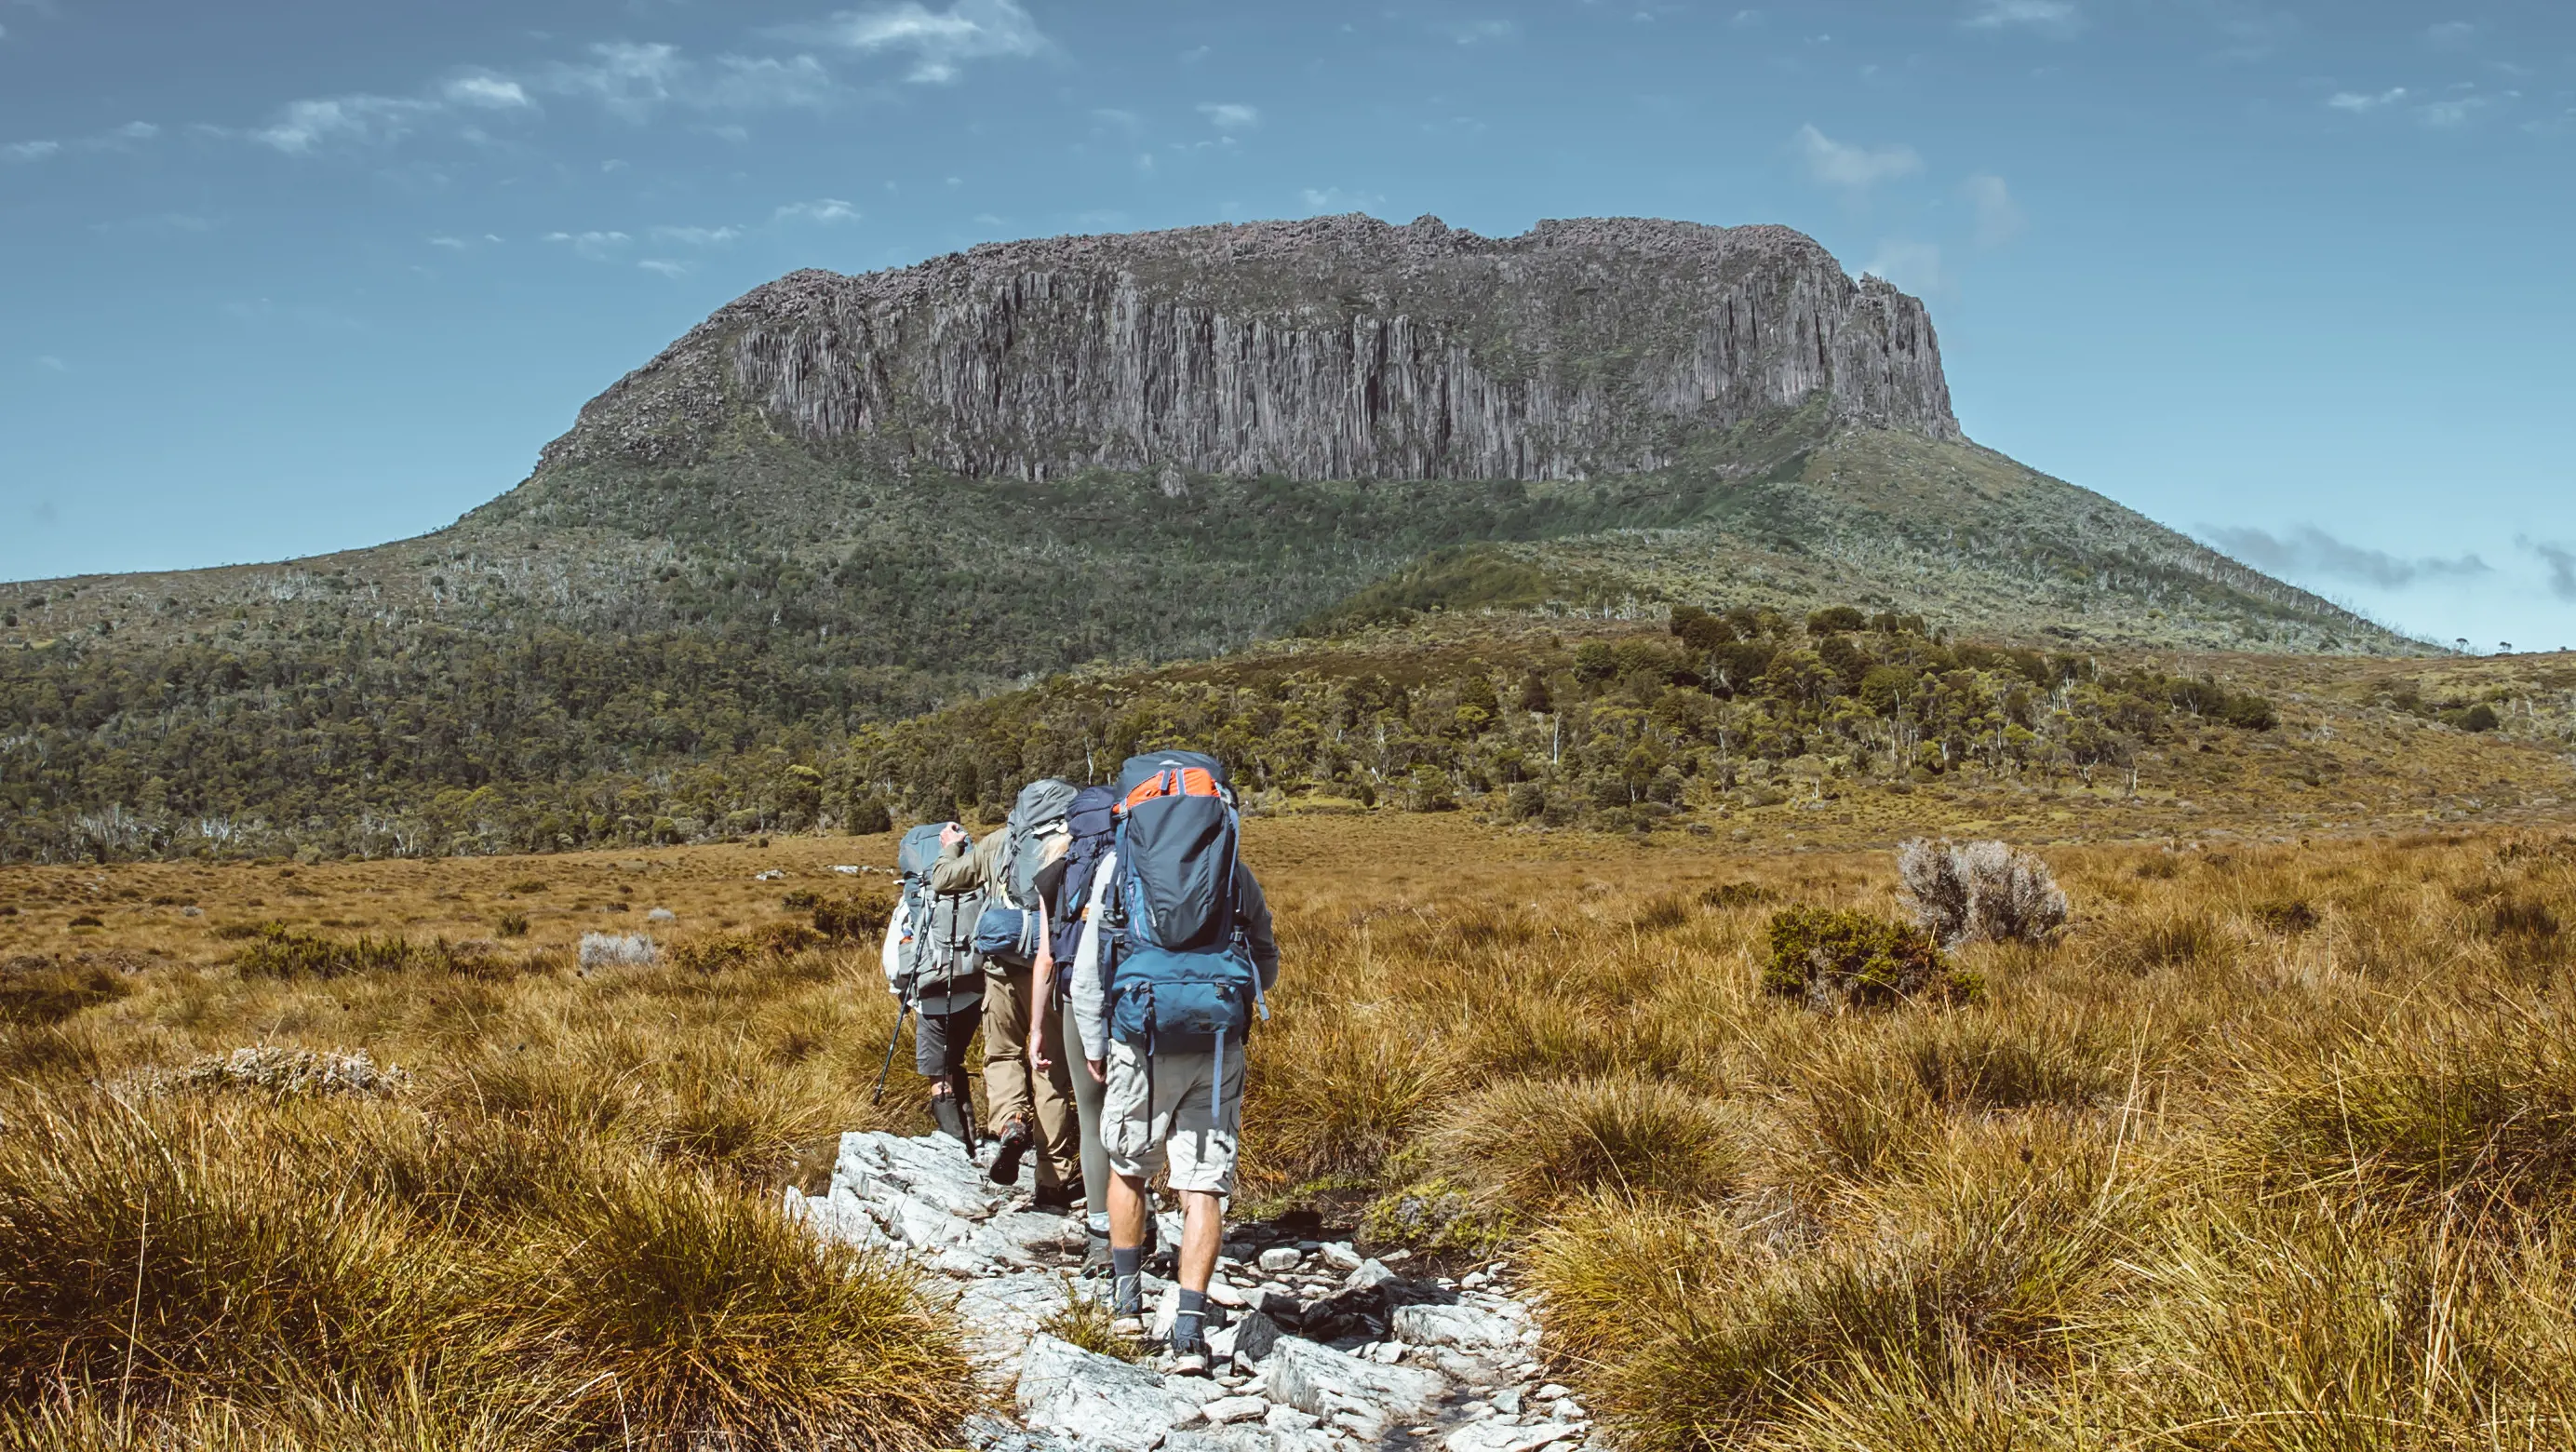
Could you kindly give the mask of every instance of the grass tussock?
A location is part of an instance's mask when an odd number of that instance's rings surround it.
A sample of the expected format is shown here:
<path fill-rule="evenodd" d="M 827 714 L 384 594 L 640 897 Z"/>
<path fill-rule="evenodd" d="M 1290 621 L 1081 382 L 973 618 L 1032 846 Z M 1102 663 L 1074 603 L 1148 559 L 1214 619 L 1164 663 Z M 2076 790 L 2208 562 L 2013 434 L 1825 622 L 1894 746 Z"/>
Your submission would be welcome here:
<path fill-rule="evenodd" d="M 1121 1333 L 1114 1327 L 1117 1318 L 1110 1300 L 1087 1292 L 1079 1285 L 1069 1285 L 1063 1305 L 1039 1322 L 1035 1330 L 1088 1351 L 1130 1362 L 1144 1362 L 1149 1351 L 1139 1339 Z"/>
<path fill-rule="evenodd" d="M 1635 1078 L 1562 1081 L 1512 1080 L 1464 1098 L 1428 1135 L 1424 1149 L 1434 1163 L 1468 1166 L 1495 1185 L 1514 1205 L 1543 1210 L 1566 1197 L 1598 1192 L 1634 1197 L 1720 1198 L 1738 1182 L 1743 1159 L 1723 1105 L 1668 1082 Z"/>
<path fill-rule="evenodd" d="M 974 1407 L 975 1392 L 960 1384 L 960 1355 L 953 1327 L 935 1312 L 909 1270 L 894 1261 L 837 1247 L 821 1247 L 778 1215 L 752 1212 L 743 1197 L 696 1176 L 634 1169 L 593 1183 L 547 1220 L 516 1258 L 525 1300 L 511 1305 L 488 1299 L 468 1312 L 485 1345 L 539 1385 L 551 1387 L 565 1419 L 604 1439 L 634 1426 L 681 1429 L 730 1446 L 799 1447 L 871 1427 L 929 1433 Z"/>

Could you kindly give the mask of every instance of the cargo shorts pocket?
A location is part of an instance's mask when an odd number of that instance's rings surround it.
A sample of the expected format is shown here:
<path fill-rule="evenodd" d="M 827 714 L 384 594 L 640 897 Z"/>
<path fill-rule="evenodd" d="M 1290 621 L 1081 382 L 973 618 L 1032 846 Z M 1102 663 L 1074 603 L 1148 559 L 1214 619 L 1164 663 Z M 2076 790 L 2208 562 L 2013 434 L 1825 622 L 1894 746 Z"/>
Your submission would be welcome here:
<path fill-rule="evenodd" d="M 1141 1059 L 1123 1045 L 1112 1045 L 1101 1111 L 1101 1135 L 1104 1149 L 1115 1159 L 1132 1162 L 1141 1157 L 1154 1141 L 1149 1079 Z"/>

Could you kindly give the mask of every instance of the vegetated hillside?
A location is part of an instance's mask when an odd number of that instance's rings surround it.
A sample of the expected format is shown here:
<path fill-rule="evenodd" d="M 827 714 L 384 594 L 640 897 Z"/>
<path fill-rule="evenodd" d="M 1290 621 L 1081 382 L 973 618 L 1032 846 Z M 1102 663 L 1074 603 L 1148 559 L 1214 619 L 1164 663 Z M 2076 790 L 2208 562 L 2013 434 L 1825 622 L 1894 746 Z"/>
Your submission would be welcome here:
<path fill-rule="evenodd" d="M 861 279 L 803 272 L 744 297 L 592 403 L 524 484 L 446 531 L 284 565 L 0 585 L 0 802 L 12 812 L 11 852 L 165 851 L 262 839 L 353 852 L 649 840 L 666 824 L 811 823 L 821 810 L 806 778 L 851 730 L 1082 664 L 1208 658 L 1310 623 L 1443 548 L 1505 545 L 1538 573 L 1512 592 L 1524 607 L 1656 613 L 1667 602 L 1920 612 L 1992 640 L 2386 652 L 2412 643 L 1958 437 L 1928 317 L 1882 282 L 1853 282 L 1814 243 L 1785 230 L 1628 221 L 1553 224 L 1506 240 L 1349 218 L 1006 245 Z"/>
<path fill-rule="evenodd" d="M 2376 823 L 2551 817 L 2576 798 L 2576 664 L 2563 657 L 2423 663 L 2269 655 L 2054 651 L 1958 639 L 1916 617 L 1836 607 L 1800 619 L 1745 606 L 1718 615 L 1685 605 L 1653 625 L 1444 613 L 1408 616 L 1399 597 L 1442 584 L 1508 593 L 1532 568 L 1505 555 L 1458 552 L 1354 602 L 1355 614 L 1400 623 L 1333 642 L 1289 644 L 1152 672 L 1076 674 L 857 734 L 826 789 L 853 814 L 997 819 L 1020 783 L 1042 774 L 1096 781 L 1132 751 L 1186 743 L 1224 755 L 1252 807 L 1266 812 L 1467 809 L 1504 822 L 1646 832 L 1662 828 L 1861 844 L 1928 820 L 2046 838 L 2349 829 Z"/>

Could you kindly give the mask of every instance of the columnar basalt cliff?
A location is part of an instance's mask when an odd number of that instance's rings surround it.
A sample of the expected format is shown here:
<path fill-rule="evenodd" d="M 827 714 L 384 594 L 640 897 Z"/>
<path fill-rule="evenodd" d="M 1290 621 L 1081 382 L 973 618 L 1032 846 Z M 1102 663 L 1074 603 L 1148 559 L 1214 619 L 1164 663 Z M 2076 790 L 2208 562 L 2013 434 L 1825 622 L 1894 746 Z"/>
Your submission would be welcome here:
<path fill-rule="evenodd" d="M 905 269 L 855 276 L 802 271 L 746 294 L 593 402 L 545 462 L 693 463 L 743 414 L 793 438 L 974 476 L 1038 480 L 1090 467 L 1305 479 L 1567 479 L 1646 471 L 1671 463 L 1690 435 L 1820 399 L 1836 419 L 1947 440 L 1958 436 L 1931 323 L 1921 303 L 1874 277 L 1855 282 L 1818 243 L 1788 228 L 1620 219 L 1544 222 L 1523 236 L 1489 239 L 1424 218 L 1404 227 L 1353 216 L 987 245 Z"/>

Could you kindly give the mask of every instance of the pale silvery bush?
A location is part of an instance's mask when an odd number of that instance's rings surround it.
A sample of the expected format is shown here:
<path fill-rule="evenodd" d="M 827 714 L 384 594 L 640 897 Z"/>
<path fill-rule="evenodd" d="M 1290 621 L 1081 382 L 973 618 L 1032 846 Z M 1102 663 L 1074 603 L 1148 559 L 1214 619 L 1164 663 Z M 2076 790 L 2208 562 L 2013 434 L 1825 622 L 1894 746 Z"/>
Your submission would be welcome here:
<path fill-rule="evenodd" d="M 2069 915 L 2068 900 L 2041 859 L 1996 840 L 1962 845 L 1915 838 L 1900 845 L 1898 864 L 1905 902 L 1915 919 L 1945 947 L 1976 941 L 2048 942 L 2063 931 Z"/>
<path fill-rule="evenodd" d="M 590 932 L 583 935 L 578 945 L 578 962 L 583 969 L 613 966 L 650 966 L 659 960 L 658 948 L 652 936 L 644 934 L 622 935 Z"/>

